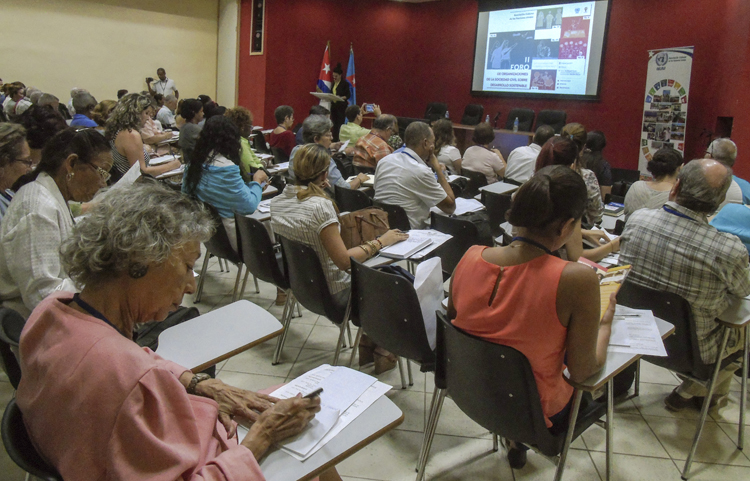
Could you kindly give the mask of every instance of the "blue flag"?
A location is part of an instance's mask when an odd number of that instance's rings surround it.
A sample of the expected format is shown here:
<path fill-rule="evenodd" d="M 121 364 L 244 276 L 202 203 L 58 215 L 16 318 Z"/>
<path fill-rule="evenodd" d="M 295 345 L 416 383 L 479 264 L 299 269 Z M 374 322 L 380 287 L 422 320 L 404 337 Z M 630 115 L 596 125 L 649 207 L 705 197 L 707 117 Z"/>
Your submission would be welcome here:
<path fill-rule="evenodd" d="M 350 46 L 350 56 L 347 71 L 347 76 L 346 78 L 350 86 L 351 95 L 349 101 L 349 105 L 356 105 L 356 90 L 355 69 L 353 47 Z"/>

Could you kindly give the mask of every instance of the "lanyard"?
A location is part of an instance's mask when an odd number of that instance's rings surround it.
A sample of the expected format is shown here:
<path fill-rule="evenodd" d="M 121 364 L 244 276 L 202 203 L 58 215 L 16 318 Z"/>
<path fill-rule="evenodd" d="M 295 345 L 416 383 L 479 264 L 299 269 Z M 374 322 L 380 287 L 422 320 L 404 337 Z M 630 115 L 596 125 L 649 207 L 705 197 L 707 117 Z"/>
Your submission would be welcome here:
<path fill-rule="evenodd" d="M 96 318 L 101 320 L 112 327 L 125 337 L 128 338 L 102 314 L 97 310 L 87 303 L 81 299 L 79 293 L 75 293 L 73 299 L 82 309 L 92 316 Z"/>
<path fill-rule="evenodd" d="M 528 238 L 519 236 L 517 236 L 512 238 L 512 241 L 520 241 L 536 247 L 544 251 L 546 254 L 553 255 L 552 251 L 551 251 L 546 247 L 540 243 Z"/>
<path fill-rule="evenodd" d="M 664 205 L 663 208 L 665 211 L 673 215 L 693 221 L 695 221 L 696 220 L 687 215 L 668 207 L 668 206 Z"/>

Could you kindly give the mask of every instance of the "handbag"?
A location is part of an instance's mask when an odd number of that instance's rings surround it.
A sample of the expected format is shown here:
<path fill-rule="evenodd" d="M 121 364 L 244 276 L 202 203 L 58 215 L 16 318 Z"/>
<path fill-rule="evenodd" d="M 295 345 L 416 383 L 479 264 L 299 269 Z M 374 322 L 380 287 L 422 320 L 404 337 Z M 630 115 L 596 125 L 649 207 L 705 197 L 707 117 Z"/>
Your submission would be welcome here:
<path fill-rule="evenodd" d="M 341 236 L 347 249 L 354 247 L 375 239 L 389 230 L 388 215 L 383 209 L 371 207 L 340 215 L 339 220 L 341 228 Z"/>

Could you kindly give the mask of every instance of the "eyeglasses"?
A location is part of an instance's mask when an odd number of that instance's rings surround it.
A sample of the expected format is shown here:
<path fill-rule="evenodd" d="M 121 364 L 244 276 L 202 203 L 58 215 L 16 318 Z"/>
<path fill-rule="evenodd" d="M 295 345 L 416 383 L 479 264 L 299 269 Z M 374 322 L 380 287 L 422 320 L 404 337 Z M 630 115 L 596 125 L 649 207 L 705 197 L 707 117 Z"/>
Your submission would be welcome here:
<path fill-rule="evenodd" d="M 111 174 L 107 171 L 98 166 L 97 166 L 93 164 L 86 164 L 88 165 L 95 169 L 96 171 L 101 177 L 105 183 L 108 182 L 111 177 Z"/>
<path fill-rule="evenodd" d="M 23 164 L 29 168 L 32 168 L 33 166 L 33 162 L 30 158 L 27 158 L 23 159 L 15 159 L 15 162 L 18 162 Z"/>

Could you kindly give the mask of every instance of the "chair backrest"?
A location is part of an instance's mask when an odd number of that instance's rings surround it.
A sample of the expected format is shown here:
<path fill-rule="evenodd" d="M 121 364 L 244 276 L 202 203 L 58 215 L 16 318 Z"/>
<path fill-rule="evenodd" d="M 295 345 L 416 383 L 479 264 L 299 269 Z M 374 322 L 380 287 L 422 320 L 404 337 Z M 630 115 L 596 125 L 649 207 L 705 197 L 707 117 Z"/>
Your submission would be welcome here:
<path fill-rule="evenodd" d="M 247 269 L 257 278 L 270 283 L 283 290 L 289 289 L 289 283 L 277 259 L 272 241 L 265 226 L 259 221 L 239 214 L 235 214 L 239 254 Z"/>
<path fill-rule="evenodd" d="M 241 263 L 242 261 L 237 252 L 232 249 L 226 230 L 219 214 L 215 207 L 209 204 L 204 202 L 204 206 L 208 209 L 216 225 L 216 230 L 213 236 L 208 241 L 204 243 L 209 254 L 213 255 L 220 258 L 225 259 L 235 264 Z"/>
<path fill-rule="evenodd" d="M 20 339 L 21 332 L 25 324 L 24 318 L 18 313 L 12 309 L 11 308 L 0 308 L 0 357 L 2 361 L 9 379 L 14 388 L 16 390 L 21 378 L 21 372 L 18 360 L 14 351 L 17 352 Z"/>
<path fill-rule="evenodd" d="M 266 143 L 265 138 L 261 131 L 255 131 L 252 136 L 252 145 L 254 149 L 260 152 L 268 154 L 270 151 Z"/>
<path fill-rule="evenodd" d="M 368 195 L 363 192 L 356 189 L 348 189 L 335 186 L 334 189 L 334 195 L 336 204 L 341 212 L 352 212 L 372 206 L 372 201 Z"/>
<path fill-rule="evenodd" d="M 63 481 L 61 477 L 55 468 L 48 464 L 37 451 L 27 433 L 22 414 L 16 403 L 16 399 L 11 399 L 6 408 L 2 420 L 1 430 L 3 443 L 10 458 L 22 469 L 33 476 L 48 481 Z"/>
<path fill-rule="evenodd" d="M 432 102 L 427 105 L 424 117 L 430 122 L 431 122 L 445 118 L 445 115 L 448 110 L 447 104 L 442 102 Z"/>
<path fill-rule="evenodd" d="M 482 173 L 463 168 L 461 170 L 461 175 L 466 177 L 469 179 L 462 193 L 462 198 L 472 198 L 479 193 L 479 188 L 487 185 L 487 177 Z"/>
<path fill-rule="evenodd" d="M 647 309 L 652 311 L 654 316 L 669 322 L 675 326 L 675 333 L 664 340 L 668 357 L 653 357 L 643 356 L 651 363 L 678 372 L 692 375 L 703 379 L 707 378 L 709 371 L 701 359 L 690 303 L 677 294 L 646 288 L 626 279 L 617 293 L 618 304 L 637 309 Z"/>
<path fill-rule="evenodd" d="M 295 299 L 307 309 L 319 315 L 323 315 L 336 324 L 341 324 L 345 315 L 345 308 L 343 309 L 335 303 L 329 290 L 323 270 L 317 254 L 311 247 L 278 235 L 281 243 L 286 273 L 291 288 L 294 293 Z"/>
<path fill-rule="evenodd" d="M 333 155 L 332 158 L 343 178 L 346 179 L 354 175 L 354 168 L 351 157 L 344 156 L 338 155 Z"/>
<path fill-rule="evenodd" d="M 607 194 L 606 194 L 604 199 L 604 203 L 607 204 L 611 202 L 624 204 L 624 196 L 616 195 L 609 193 Z"/>
<path fill-rule="evenodd" d="M 519 118 L 519 125 L 518 130 L 524 132 L 530 132 L 534 123 L 535 114 L 534 110 L 522 108 L 515 108 L 510 111 L 506 120 L 505 129 L 508 130 L 512 130 L 514 124 L 515 118 Z"/>
<path fill-rule="evenodd" d="M 420 304 L 413 286 L 408 280 L 400 276 L 383 272 L 366 266 L 352 259 L 352 317 L 357 319 L 368 336 L 378 345 L 397 355 L 420 362 L 423 366 L 423 370 L 434 367 L 434 353 L 429 346 Z"/>
<path fill-rule="evenodd" d="M 541 110 L 537 117 L 536 124 L 534 128 L 535 130 L 542 125 L 548 125 L 554 129 L 556 134 L 559 134 L 566 123 L 567 119 L 567 112 L 560 110 Z"/>
<path fill-rule="evenodd" d="M 398 229 L 405 232 L 411 229 L 408 217 L 405 210 L 400 206 L 383 203 L 375 200 L 373 202 L 373 206 L 378 207 L 387 212 L 389 225 L 391 229 Z"/>
<path fill-rule="evenodd" d="M 289 162 L 289 156 L 281 149 L 277 147 L 271 147 L 271 152 L 273 155 L 274 159 L 274 163 L 277 164 L 288 162 Z"/>
<path fill-rule="evenodd" d="M 435 250 L 435 255 L 439 256 L 442 262 L 442 270 L 451 275 L 463 256 L 469 248 L 480 243 L 478 230 L 475 224 L 470 221 L 431 212 L 431 228 L 440 232 L 449 234 L 453 237 L 447 241 Z"/>
<path fill-rule="evenodd" d="M 612 180 L 613 182 L 622 181 L 626 182 L 633 183 L 640 180 L 640 171 L 631 169 L 611 168 Z"/>
<path fill-rule="evenodd" d="M 399 131 L 399 135 L 403 140 L 405 130 L 411 123 L 415 122 L 419 122 L 430 123 L 430 120 L 426 118 L 418 118 L 400 117 L 396 116 Z M 444 110 L 442 116 L 444 117 Z"/>
<path fill-rule="evenodd" d="M 484 109 L 483 105 L 479 104 L 467 104 L 464 111 L 463 116 L 461 120 L 461 124 L 468 125 L 476 125 L 482 122 L 482 118 L 484 114 Z"/>
<path fill-rule="evenodd" d="M 505 214 L 509 210 L 512 202 L 512 198 L 511 194 L 499 194 L 484 190 L 482 193 L 481 199 L 487 210 L 490 223 L 490 226 L 493 238 L 501 234 L 500 224 L 506 222 Z"/>
<path fill-rule="evenodd" d="M 611 189 L 611 194 L 613 195 L 620 196 L 624 198 L 631 187 L 632 187 L 633 183 L 627 181 L 620 180 L 613 182 Z"/>
<path fill-rule="evenodd" d="M 478 338 L 464 332 L 453 326 L 444 313 L 438 311 L 437 332 L 436 367 L 435 383 L 439 387 L 447 388 L 452 399 L 461 410 L 478 424 L 496 434 L 517 441 L 538 446 L 543 453 L 550 456 L 558 454 L 562 446 L 564 435 L 552 436 L 546 426 L 540 399 L 532 369 L 526 357 L 515 349 Z"/>

